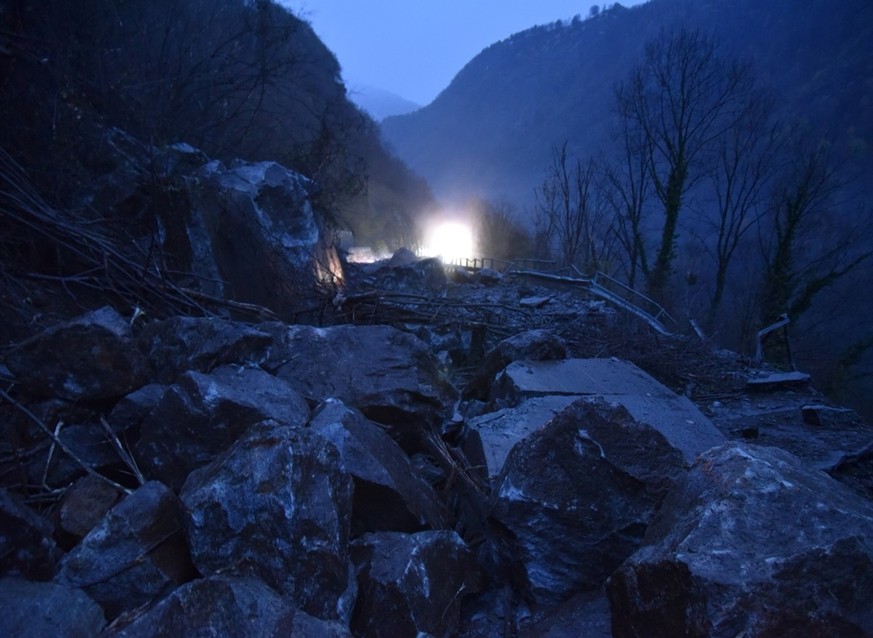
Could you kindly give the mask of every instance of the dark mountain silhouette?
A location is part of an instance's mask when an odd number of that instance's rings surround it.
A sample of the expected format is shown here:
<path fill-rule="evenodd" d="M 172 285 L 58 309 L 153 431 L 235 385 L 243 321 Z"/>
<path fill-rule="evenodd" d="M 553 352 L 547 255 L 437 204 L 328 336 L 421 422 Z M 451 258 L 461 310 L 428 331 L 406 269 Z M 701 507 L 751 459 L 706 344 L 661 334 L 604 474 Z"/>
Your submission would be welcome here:
<path fill-rule="evenodd" d="M 386 119 L 381 127 L 388 142 L 411 167 L 429 180 L 438 197 L 463 200 L 471 196 L 508 198 L 520 203 L 530 202 L 554 147 L 568 141 L 572 150 L 583 157 L 608 145 L 613 115 L 614 89 L 640 60 L 645 44 L 663 29 L 681 25 L 715 35 L 724 53 L 750 61 L 762 85 L 771 87 L 779 99 L 783 115 L 814 128 L 831 143 L 870 169 L 873 152 L 873 120 L 869 115 L 873 97 L 873 5 L 867 0 L 847 0 L 843 2 L 776 0 L 762 2 L 755 0 L 653 0 L 629 9 L 617 4 L 594 18 L 534 27 L 490 46 L 469 62 L 433 103 L 415 113 Z"/>
<path fill-rule="evenodd" d="M 337 60 L 306 22 L 270 0 L 158 0 L 146 3 L 122 3 L 85 0 L 78 2 L 15 0 L 0 3 L 0 146 L 28 172 L 35 185 L 56 206 L 78 206 L 84 190 L 109 168 L 103 154 L 105 131 L 116 128 L 155 148 L 182 141 L 223 162 L 276 160 L 317 183 L 324 213 L 369 241 L 374 234 L 395 247 L 409 242 L 415 228 L 411 216 L 432 199 L 427 186 L 384 150 L 375 123 L 349 100 Z"/>
<path fill-rule="evenodd" d="M 490 46 L 469 62 L 434 102 L 417 112 L 384 120 L 383 135 L 400 157 L 428 180 L 439 198 L 460 205 L 481 198 L 512 203 L 529 229 L 534 227 L 535 189 L 541 187 L 557 150 L 565 147 L 569 157 L 615 159 L 618 153 L 616 91 L 645 59 L 646 44 L 684 29 L 715 40 L 718 57 L 748 63 L 758 86 L 769 92 L 775 103 L 775 117 L 792 128 L 792 136 L 835 159 L 828 194 L 805 222 L 804 236 L 782 243 L 783 252 L 773 250 L 785 237 L 785 225 L 774 216 L 777 200 L 760 201 L 753 232 L 749 218 L 740 226 L 742 239 L 724 278 L 725 297 L 717 301 L 713 256 L 719 213 L 701 181 L 682 195 L 684 209 L 675 235 L 658 251 L 667 267 L 659 281 L 650 274 L 634 283 L 666 303 L 678 317 L 708 318 L 709 330 L 721 345 L 748 353 L 756 331 L 775 320 L 780 312 L 792 313 L 797 362 L 831 392 L 854 394 L 854 401 L 872 394 L 856 385 L 873 378 L 873 336 L 869 332 L 870 302 L 852 292 L 868 286 L 871 274 L 869 231 L 873 194 L 873 5 L 867 0 L 848 0 L 844 2 L 777 0 L 655 0 L 629 9 L 616 4 L 593 17 L 535 27 Z M 666 224 L 662 203 L 647 197 L 641 240 L 652 256 Z M 603 259 L 604 245 L 599 256 L 575 265 L 606 270 L 624 281 L 633 282 L 633 271 L 613 258 Z M 769 195 L 792 206 L 813 192 L 804 186 L 786 200 L 784 186 L 797 177 L 796 171 L 785 183 L 773 182 Z M 792 148 L 771 166 L 799 169 L 806 151 Z M 780 265 L 783 258 L 795 264 L 786 270 Z M 551 258 L 561 252 L 548 244 Z"/>

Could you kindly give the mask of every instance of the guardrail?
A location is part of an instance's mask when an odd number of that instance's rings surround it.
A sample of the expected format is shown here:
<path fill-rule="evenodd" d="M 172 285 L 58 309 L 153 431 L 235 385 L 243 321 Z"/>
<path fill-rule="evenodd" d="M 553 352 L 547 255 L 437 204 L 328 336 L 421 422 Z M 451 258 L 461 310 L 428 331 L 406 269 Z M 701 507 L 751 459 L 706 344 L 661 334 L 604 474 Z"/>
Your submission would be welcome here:
<path fill-rule="evenodd" d="M 665 308 L 652 299 L 604 273 L 597 271 L 591 280 L 593 284 L 621 297 L 633 305 L 644 311 L 658 321 L 666 319 L 675 325 L 675 321 Z"/>
<path fill-rule="evenodd" d="M 533 259 L 505 260 L 483 257 L 454 259 L 451 265 L 475 270 L 485 268 L 489 268 L 513 275 L 526 276 L 586 289 L 590 293 L 606 300 L 645 321 L 660 333 L 667 335 L 672 334 L 665 325 L 665 320 L 675 326 L 675 321 L 662 306 L 652 299 L 608 275 L 599 271 L 590 276 L 584 274 L 574 266 L 557 269 L 554 261 Z"/>
<path fill-rule="evenodd" d="M 506 272 L 510 270 L 533 270 L 549 272 L 555 270 L 556 266 L 555 262 L 550 260 L 532 259 L 507 260 L 487 257 L 475 257 L 473 258 L 457 258 L 452 260 L 448 265 L 476 270 L 484 268 L 488 268 L 502 272 Z"/>
<path fill-rule="evenodd" d="M 476 270 L 487 268 L 503 271 L 513 264 L 510 261 L 485 257 L 476 257 L 474 258 L 459 258 L 451 260 L 450 265 Z"/>

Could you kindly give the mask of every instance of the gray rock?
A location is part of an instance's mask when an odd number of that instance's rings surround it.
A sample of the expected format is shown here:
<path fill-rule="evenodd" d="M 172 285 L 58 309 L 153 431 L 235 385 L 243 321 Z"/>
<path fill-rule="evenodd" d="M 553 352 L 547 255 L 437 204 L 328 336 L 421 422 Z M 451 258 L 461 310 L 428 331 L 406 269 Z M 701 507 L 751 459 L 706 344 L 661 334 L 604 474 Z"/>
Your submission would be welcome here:
<path fill-rule="evenodd" d="M 825 470 L 835 479 L 847 485 L 868 498 L 873 500 L 873 442 L 855 453 L 845 454 L 831 467 Z"/>
<path fill-rule="evenodd" d="M 666 500 L 645 536 L 645 546 L 627 560 L 609 580 L 607 587 L 611 606 L 613 635 L 620 637 L 646 635 L 681 636 L 873 636 L 873 550 L 873 505 L 821 472 L 811 470 L 789 452 L 735 441 L 706 452 Z"/>
<path fill-rule="evenodd" d="M 87 638 L 98 635 L 105 625 L 103 610 L 80 589 L 47 582 L 31 582 L 15 578 L 1 578 L 0 586 L 0 635 L 18 638 L 44 638 L 48 636 L 63 638 Z"/>
<path fill-rule="evenodd" d="M 309 428 L 337 448 L 341 458 L 341 468 L 352 476 L 355 482 L 352 528 L 354 537 L 366 532 L 385 530 L 412 532 L 428 527 L 434 529 L 449 528 L 448 514 L 440 504 L 431 486 L 417 475 L 405 453 L 391 437 L 357 411 L 347 407 L 336 399 L 329 399 L 318 408 L 310 421 Z"/>
<path fill-rule="evenodd" d="M 494 491 L 493 516 L 515 536 L 517 547 L 516 559 L 523 569 L 525 587 L 536 602 L 550 604 L 560 602 L 578 591 L 591 591 L 600 587 L 612 571 L 639 547 L 644 532 L 659 502 L 685 469 L 683 455 L 654 428 L 633 419 L 624 408 L 598 401 L 579 400 L 515 446 L 510 453 Z"/>
<path fill-rule="evenodd" d="M 500 283 L 503 279 L 503 274 L 493 268 L 483 268 L 475 272 L 473 279 L 474 283 L 481 284 L 487 286 L 494 286 Z"/>
<path fill-rule="evenodd" d="M 401 291 L 418 290 L 430 291 L 432 293 L 439 293 L 445 290 L 447 283 L 447 277 L 442 263 L 438 258 L 420 259 L 410 252 L 411 258 L 406 255 L 400 256 L 399 250 L 387 264 L 382 265 L 368 274 L 368 283 L 370 287 L 380 290 L 397 290 Z"/>
<path fill-rule="evenodd" d="M 269 333 L 260 331 L 248 325 L 212 317 L 200 318 L 180 316 L 148 323 L 138 335 L 137 345 L 147 355 L 155 372 L 156 379 L 163 383 L 175 383 L 180 375 L 190 370 L 207 373 L 219 366 L 228 364 L 259 363 L 266 358 L 273 338 Z"/>
<path fill-rule="evenodd" d="M 185 182 L 192 208 L 186 229 L 191 249 L 191 271 L 204 279 L 217 282 L 211 293 L 221 297 L 260 305 L 272 309 L 284 320 L 291 320 L 297 312 L 306 308 L 320 284 L 342 274 L 337 252 L 324 241 L 319 220 L 313 211 L 308 194 L 310 183 L 306 178 L 274 162 L 237 163 L 228 167 L 214 160 L 197 171 Z"/>
<path fill-rule="evenodd" d="M 538 329 L 523 332 L 503 340 L 494 348 L 487 353 L 475 376 L 468 384 L 463 393 L 464 399 L 477 399 L 486 400 L 489 396 L 492 384 L 497 374 L 513 361 L 521 360 L 538 361 L 566 359 L 569 355 L 567 344 L 562 338 L 547 330 Z"/>
<path fill-rule="evenodd" d="M 153 481 L 145 484 L 112 508 L 81 542 L 64 557 L 56 579 L 59 583 L 81 588 L 102 607 L 108 618 L 113 618 L 123 612 L 140 606 L 173 589 L 193 576 L 189 554 L 182 533 L 182 511 L 178 499 L 166 486 Z"/>
<path fill-rule="evenodd" d="M 327 327 L 289 326 L 281 344 L 275 346 L 273 355 L 278 363 L 287 362 L 278 366 L 277 375 L 291 383 L 306 398 L 320 402 L 332 397 L 360 410 L 371 420 L 391 426 L 390 433 L 408 452 L 413 450 L 424 427 L 437 425 L 452 412 L 458 393 L 445 379 L 433 354 L 423 342 L 411 335 L 387 326 L 346 326 Z"/>
<path fill-rule="evenodd" d="M 323 619 L 348 619 L 354 599 L 354 579 L 347 548 L 353 493 L 352 478 L 340 470 L 340 458 L 337 450 L 311 431 L 266 421 L 253 426 L 225 453 L 209 465 L 190 474 L 180 495 L 187 512 L 187 532 L 195 564 L 202 574 L 228 573 L 254 576 L 286 595 L 287 599 L 308 613 Z"/>
<path fill-rule="evenodd" d="M 568 638 L 574 636 L 589 638 L 612 638 L 609 605 L 605 592 L 599 590 L 576 595 L 565 602 L 548 611 L 543 617 L 521 628 L 519 632 L 520 638 Z"/>
<path fill-rule="evenodd" d="M 57 547 L 53 537 L 54 527 L 45 519 L 21 502 L 18 496 L 0 487 L 0 575 L 19 575 L 31 580 L 46 580 L 52 577 L 62 553 Z"/>
<path fill-rule="evenodd" d="M 252 424 L 268 419 L 295 426 L 303 426 L 309 415 L 309 407 L 290 384 L 259 369 L 223 366 L 207 374 L 191 371 L 184 374 L 177 385 L 171 386 L 152 413 L 143 421 L 140 438 L 134 447 L 142 470 L 147 476 L 161 480 L 177 491 L 192 470 L 205 465 L 226 449 Z"/>
<path fill-rule="evenodd" d="M 112 308 L 107 306 L 51 328 L 15 346 L 6 353 L 4 361 L 20 382 L 39 394 L 74 400 L 93 400 L 120 397 L 148 382 L 148 366 L 146 360 L 135 347 L 128 323 Z"/>
<path fill-rule="evenodd" d="M 66 490 L 60 501 L 58 510 L 59 528 L 77 539 L 81 539 L 88 534 L 91 530 L 104 516 L 123 496 L 123 492 L 106 482 L 92 475 L 88 474 L 78 480 Z"/>
<path fill-rule="evenodd" d="M 256 579 L 252 578 L 217 575 L 193 581 L 182 586 L 144 612 L 129 618 L 119 618 L 104 635 L 114 638 L 161 638 L 171 636 L 194 636 L 206 638 L 224 638 L 230 636 L 277 636 L 325 638 L 351 638 L 349 631 L 341 623 L 319 620 L 298 610 L 276 592 Z"/>
<path fill-rule="evenodd" d="M 357 569 L 359 593 L 352 624 L 355 635 L 364 637 L 431 636 L 448 636 L 458 634 L 461 598 L 477 590 L 478 582 L 472 558 L 462 539 L 454 531 L 427 531 L 409 535 L 393 532 L 382 532 L 365 535 L 352 544 L 352 556 Z"/>
<path fill-rule="evenodd" d="M 490 480 L 495 480 L 502 470 L 507 457 L 513 447 L 533 432 L 542 427 L 556 415 L 578 399 L 577 397 L 556 395 L 528 399 L 515 407 L 503 409 L 474 418 L 466 422 L 462 438 L 463 451 L 472 466 L 480 468 L 483 476 Z"/>
<path fill-rule="evenodd" d="M 688 464 L 693 463 L 698 454 L 725 441 L 724 437 L 688 398 L 677 395 L 631 363 L 613 358 L 609 359 L 570 359 L 559 361 L 517 361 L 509 365 L 500 376 L 494 388 L 494 398 L 513 406 L 528 398 L 552 395 L 577 396 L 599 396 L 625 407 L 635 419 L 649 424 L 656 428 L 678 449 L 682 451 Z"/>
<path fill-rule="evenodd" d="M 148 384 L 126 395 L 116 403 L 107 418 L 107 422 L 115 433 L 127 432 L 138 428 L 144 419 L 158 404 L 166 391 L 167 386 L 159 384 Z"/>

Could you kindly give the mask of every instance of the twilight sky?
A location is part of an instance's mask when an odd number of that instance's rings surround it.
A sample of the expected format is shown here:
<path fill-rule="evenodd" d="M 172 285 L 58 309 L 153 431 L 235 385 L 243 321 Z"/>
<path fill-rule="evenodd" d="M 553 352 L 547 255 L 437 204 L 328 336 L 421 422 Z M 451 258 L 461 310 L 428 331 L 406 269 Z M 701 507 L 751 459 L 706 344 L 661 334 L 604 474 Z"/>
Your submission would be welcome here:
<path fill-rule="evenodd" d="M 604 4 L 590 0 L 279 0 L 313 25 L 314 30 L 337 57 L 343 69 L 343 76 L 352 91 L 358 83 L 385 89 L 422 105 L 431 102 L 466 63 L 487 46 L 532 26 L 571 18 L 578 14 L 585 18 L 593 4 Z M 644 0 L 620 0 L 625 7 L 640 4 Z"/>

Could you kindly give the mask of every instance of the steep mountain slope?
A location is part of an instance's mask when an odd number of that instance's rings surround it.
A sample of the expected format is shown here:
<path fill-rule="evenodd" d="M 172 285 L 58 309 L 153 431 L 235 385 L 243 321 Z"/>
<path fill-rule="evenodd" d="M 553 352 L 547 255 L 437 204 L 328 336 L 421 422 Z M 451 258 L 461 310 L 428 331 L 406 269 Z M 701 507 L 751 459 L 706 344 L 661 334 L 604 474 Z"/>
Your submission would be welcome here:
<path fill-rule="evenodd" d="M 753 0 L 656 0 L 630 9 L 617 5 L 593 19 L 535 27 L 489 47 L 472 60 L 432 104 L 414 113 L 385 120 L 382 127 L 386 138 L 403 160 L 428 179 L 439 197 L 462 200 L 472 196 L 507 197 L 521 203 L 530 201 L 554 145 L 568 141 L 572 149 L 583 156 L 597 151 L 609 141 L 615 88 L 639 60 L 645 44 L 661 30 L 682 24 L 716 34 L 724 51 L 751 61 L 760 80 L 778 94 L 781 108 L 789 116 L 815 126 L 835 144 L 849 151 L 869 169 L 873 144 L 873 122 L 868 116 L 873 97 L 873 6 L 866 0 L 847 0 L 838 4 L 823 0 L 809 0 L 800 7 L 790 0 L 774 0 L 764 3 Z"/>
<path fill-rule="evenodd" d="M 325 215 L 368 241 L 374 233 L 391 248 L 412 243 L 415 226 L 411 216 L 433 200 L 425 184 L 384 149 L 375 123 L 349 99 L 337 61 L 307 23 L 271 0 L 158 0 L 146 3 L 107 3 L 102 0 L 84 0 L 80 2 L 17 0 L 0 4 L 0 144 L 53 206 L 76 207 L 88 203 L 100 216 L 112 216 L 86 199 L 91 185 L 115 168 L 105 155 L 107 131 L 118 129 L 157 148 L 183 141 L 222 162 L 274 160 L 310 178 L 318 187 L 317 203 Z M 0 215 L 0 244 L 22 241 Z M 377 199 L 367 189 L 390 195 Z M 0 191 L 6 177 L 0 170 Z"/>

